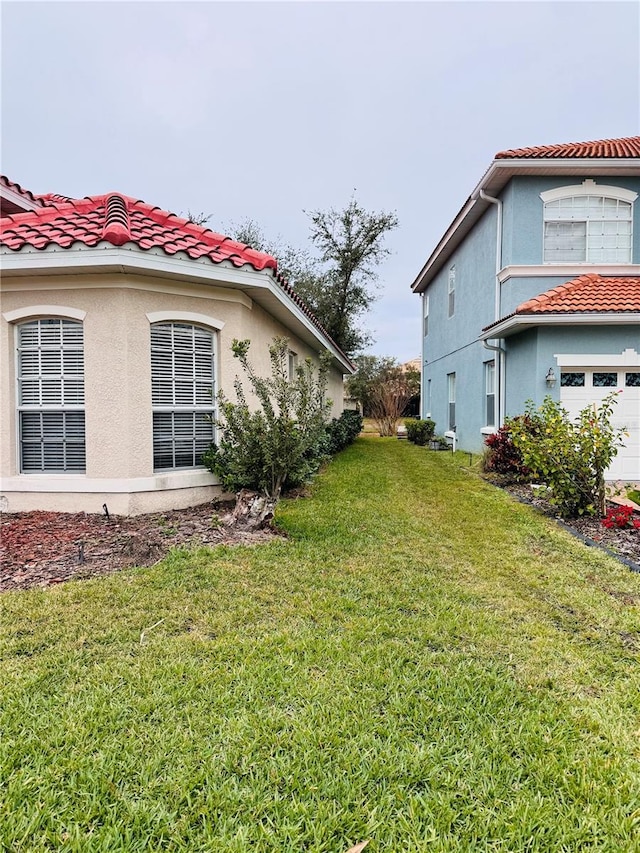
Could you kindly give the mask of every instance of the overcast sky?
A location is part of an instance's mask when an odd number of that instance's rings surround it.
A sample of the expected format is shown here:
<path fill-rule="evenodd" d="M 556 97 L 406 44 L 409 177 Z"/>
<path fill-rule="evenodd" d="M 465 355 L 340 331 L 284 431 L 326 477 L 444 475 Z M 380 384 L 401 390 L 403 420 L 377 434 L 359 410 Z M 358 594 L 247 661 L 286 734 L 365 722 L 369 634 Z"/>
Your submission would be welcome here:
<path fill-rule="evenodd" d="M 636 2 L 162 2 L 2 2 L 2 173 L 29 190 L 81 197 L 116 190 L 178 213 L 209 212 L 214 230 L 249 217 L 261 224 L 267 235 L 306 248 L 309 221 L 304 211 L 345 207 L 353 193 L 368 211 L 396 211 L 401 225 L 386 241 L 393 254 L 380 269 L 379 299 L 365 322 L 377 340 L 372 352 L 405 361 L 420 354 L 420 299 L 409 290 L 416 274 L 499 149 L 635 135 L 640 134 L 640 4 Z"/>

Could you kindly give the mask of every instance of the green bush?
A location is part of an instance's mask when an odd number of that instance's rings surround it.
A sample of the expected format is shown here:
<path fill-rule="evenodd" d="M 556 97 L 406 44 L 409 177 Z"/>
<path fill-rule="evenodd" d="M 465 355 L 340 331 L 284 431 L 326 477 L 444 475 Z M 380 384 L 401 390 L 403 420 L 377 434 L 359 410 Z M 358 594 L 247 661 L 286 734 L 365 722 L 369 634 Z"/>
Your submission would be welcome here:
<path fill-rule="evenodd" d="M 435 445 L 434 449 L 443 450 L 452 448 L 451 443 L 442 435 L 434 435 L 430 440 L 430 444 Z"/>
<path fill-rule="evenodd" d="M 358 411 L 352 410 L 344 410 L 339 418 L 334 418 L 327 427 L 327 431 L 329 442 L 328 449 L 331 454 L 337 453 L 351 444 L 362 430 L 363 420 L 362 416 Z"/>
<path fill-rule="evenodd" d="M 263 378 L 257 375 L 248 360 L 249 341 L 234 340 L 232 347 L 234 357 L 238 358 L 248 378 L 260 407 L 252 412 L 247 404 L 241 380 L 234 381 L 237 403 L 230 402 L 221 391 L 217 396 L 222 419 L 215 420 L 220 432 L 220 440 L 203 455 L 203 464 L 219 476 L 225 489 L 232 492 L 244 488 L 263 492 L 277 501 L 282 490 L 300 485 L 309 480 L 329 454 L 329 439 L 325 425 L 332 403 L 325 398 L 328 369 L 328 355 L 322 356 L 317 371 L 309 358 L 297 368 L 294 379 L 289 378 L 288 356 L 289 348 L 287 338 L 275 338 L 270 348 L 271 378 Z"/>
<path fill-rule="evenodd" d="M 405 421 L 405 426 L 407 430 L 407 436 L 408 440 L 420 446 L 425 446 L 433 438 L 435 427 L 435 422 L 430 419 L 413 419 Z"/>
<path fill-rule="evenodd" d="M 507 420 L 506 424 L 509 429 L 513 443 L 520 452 L 525 466 L 551 489 L 551 501 L 557 508 L 561 516 L 566 518 L 605 512 L 605 490 L 604 473 L 620 447 L 625 430 L 613 428 L 610 421 L 616 399 L 616 391 L 606 397 L 599 406 L 589 405 L 582 410 L 575 421 L 571 421 L 567 412 L 560 404 L 547 397 L 538 409 L 529 400 L 524 416 Z"/>

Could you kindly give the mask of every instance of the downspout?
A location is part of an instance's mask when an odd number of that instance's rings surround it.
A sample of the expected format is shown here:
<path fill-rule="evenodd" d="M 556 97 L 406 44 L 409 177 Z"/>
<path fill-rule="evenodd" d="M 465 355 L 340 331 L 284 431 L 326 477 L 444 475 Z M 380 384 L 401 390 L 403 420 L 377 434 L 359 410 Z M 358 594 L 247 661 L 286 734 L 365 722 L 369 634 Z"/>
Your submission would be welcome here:
<path fill-rule="evenodd" d="M 424 418 L 427 416 L 426 409 L 426 389 L 425 368 L 426 364 L 425 355 L 424 318 L 426 293 L 423 291 L 421 294 L 421 343 L 420 388 L 420 418 Z"/>
<path fill-rule="evenodd" d="M 499 278 L 499 274 L 502 268 L 502 242 L 503 220 L 503 204 L 501 200 L 490 196 L 481 188 L 479 195 L 482 200 L 487 201 L 497 206 L 496 250 L 494 300 L 494 323 L 501 319 L 501 286 Z M 486 349 L 496 352 L 497 356 L 497 375 L 498 391 L 497 400 L 498 404 L 496 421 L 499 428 L 503 425 L 506 402 L 505 366 L 506 352 L 501 344 L 501 339 L 494 339 L 496 343 L 490 344 L 484 339 L 483 344 Z"/>

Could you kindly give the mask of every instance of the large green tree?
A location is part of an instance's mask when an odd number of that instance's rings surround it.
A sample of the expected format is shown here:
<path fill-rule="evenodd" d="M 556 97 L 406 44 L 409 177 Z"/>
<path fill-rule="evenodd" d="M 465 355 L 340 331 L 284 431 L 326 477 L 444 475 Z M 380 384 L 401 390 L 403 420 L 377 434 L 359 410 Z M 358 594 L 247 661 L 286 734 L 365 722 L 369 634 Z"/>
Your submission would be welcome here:
<path fill-rule="evenodd" d="M 319 252 L 324 274 L 321 279 L 311 278 L 302 282 L 299 288 L 300 295 L 310 304 L 328 332 L 347 354 L 353 355 L 372 342 L 371 334 L 361 329 L 359 322 L 362 315 L 369 309 L 375 298 L 376 268 L 391 252 L 384 245 L 384 237 L 399 224 L 396 214 L 383 212 L 366 212 L 353 197 L 343 210 L 315 211 L 308 213 L 311 220 L 311 241 Z"/>
<path fill-rule="evenodd" d="M 385 236 L 399 224 L 395 213 L 366 211 L 353 197 L 344 209 L 306 212 L 311 221 L 310 240 L 316 255 L 305 249 L 299 250 L 279 238 L 273 242 L 267 239 L 259 225 L 250 219 L 227 229 L 234 238 L 259 250 L 268 252 L 278 259 L 279 269 L 300 296 L 309 306 L 329 334 L 345 353 L 353 356 L 373 341 L 371 335 L 360 326 L 362 316 L 371 306 L 376 296 L 377 267 L 391 252 L 384 245 Z"/>

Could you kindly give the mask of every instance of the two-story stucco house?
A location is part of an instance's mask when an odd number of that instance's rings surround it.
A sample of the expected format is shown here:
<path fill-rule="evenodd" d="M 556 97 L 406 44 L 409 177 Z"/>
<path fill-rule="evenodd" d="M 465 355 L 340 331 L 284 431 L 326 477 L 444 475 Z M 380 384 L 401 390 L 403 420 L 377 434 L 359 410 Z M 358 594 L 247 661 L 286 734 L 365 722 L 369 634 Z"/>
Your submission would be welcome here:
<path fill-rule="evenodd" d="M 344 373 L 353 373 L 353 366 L 282 277 L 278 275 L 276 259 L 153 206 L 118 193 L 75 199 L 54 195 L 36 195 L 1 177 L 0 259 L 2 264 L 0 319 L 0 509 L 4 511 L 52 510 L 100 512 L 104 503 L 112 513 L 125 514 L 180 508 L 204 502 L 220 492 L 216 478 L 199 464 L 201 455 L 214 437 L 215 392 L 220 387 L 233 399 L 233 381 L 240 367 L 231 352 L 232 339 L 251 339 L 250 358 L 258 373 L 269 374 L 269 345 L 275 335 L 289 338 L 289 370 L 295 370 L 295 362 L 327 350 L 333 355 L 328 390 L 337 416 L 342 410 Z"/>
<path fill-rule="evenodd" d="M 423 267 L 412 286 L 421 297 L 423 322 L 423 415 L 435 419 L 437 432 L 455 430 L 459 448 L 480 451 L 485 436 L 501 425 L 505 417 L 523 413 L 527 399 L 539 405 L 547 394 L 560 401 L 572 415 L 614 390 L 620 392 L 614 421 L 630 433 L 607 475 L 612 479 L 640 480 L 640 180 L 640 137 L 509 150 L 498 153 Z"/>

